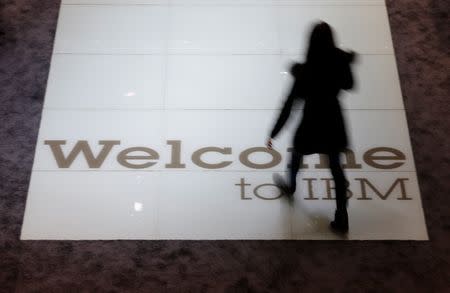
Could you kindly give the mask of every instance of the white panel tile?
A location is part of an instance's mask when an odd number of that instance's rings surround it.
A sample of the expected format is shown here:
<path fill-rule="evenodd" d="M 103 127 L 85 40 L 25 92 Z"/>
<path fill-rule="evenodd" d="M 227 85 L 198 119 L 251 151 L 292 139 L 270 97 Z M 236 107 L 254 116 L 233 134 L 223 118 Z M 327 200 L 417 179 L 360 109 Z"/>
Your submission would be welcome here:
<path fill-rule="evenodd" d="M 108 6 L 102 5 L 96 6 L 84 5 L 64 5 L 61 7 L 54 51 L 58 53 L 118 53 L 122 54 L 147 53 L 160 53 L 165 52 L 167 36 L 166 37 L 167 23 L 168 7 L 164 6 Z"/>
<path fill-rule="evenodd" d="M 204 155 L 204 162 L 217 163 L 226 160 L 234 162 L 224 170 L 255 170 L 242 164 L 239 160 L 240 153 L 248 148 L 257 147 L 263 147 L 269 134 L 273 124 L 278 115 L 278 111 L 169 111 L 168 116 L 168 139 L 182 141 L 182 148 L 186 156 L 182 156 L 188 169 L 201 170 L 201 168 L 194 164 L 189 157 L 193 152 L 201 148 L 213 146 L 220 147 L 232 147 L 233 155 L 225 155 L 217 153 L 209 153 Z M 380 170 L 366 164 L 362 159 L 365 152 L 375 147 L 388 147 L 397 149 L 404 153 L 407 159 L 403 165 L 395 170 L 402 171 L 415 171 L 406 122 L 403 111 L 389 110 L 391 111 L 359 110 L 346 112 L 348 128 L 350 139 L 350 148 L 355 152 L 358 163 L 362 164 L 364 170 Z M 301 116 L 300 111 L 294 111 L 286 127 L 279 135 L 274 143 L 275 149 L 279 151 L 283 158 L 282 162 L 269 170 L 285 171 L 288 155 L 287 150 L 291 145 L 292 138 L 297 122 Z M 250 157 L 254 162 L 259 164 L 268 163 L 271 159 L 270 154 L 256 153 Z M 305 162 L 310 164 L 310 168 L 319 161 L 317 155 L 307 156 Z"/>
<path fill-rule="evenodd" d="M 138 239 L 155 238 L 157 230 L 156 221 L 157 205 L 156 207 L 157 198 L 160 194 L 160 173 L 110 172 L 33 172 L 23 225 L 21 239 Z"/>
<path fill-rule="evenodd" d="M 132 147 L 145 147 L 150 148 L 158 152 L 161 160 L 154 160 L 156 164 L 146 169 L 150 171 L 159 170 L 164 167 L 162 157 L 164 153 L 160 151 L 166 146 L 165 135 L 165 116 L 160 111 L 58 111 L 47 110 L 43 112 L 33 170 L 60 170 L 49 145 L 44 144 L 46 140 L 65 140 L 66 144 L 61 147 L 66 158 L 77 142 L 81 140 L 87 140 L 94 155 L 98 156 L 103 147 L 98 141 L 105 140 L 120 140 L 120 146 L 115 144 L 101 166 L 101 170 L 131 170 L 119 164 L 116 157 L 122 150 Z M 89 168 L 85 158 L 80 153 L 70 166 L 70 170 L 99 170 L 95 168 Z M 146 155 L 140 152 L 131 155 Z"/>
<path fill-rule="evenodd" d="M 351 91 L 344 91 L 342 97 L 343 107 L 347 109 L 404 109 L 403 100 L 401 92 L 398 74 L 394 55 L 360 55 L 354 67 L 355 88 Z"/>
<path fill-rule="evenodd" d="M 280 24 L 280 28 L 282 47 L 283 53 L 290 54 L 304 53 L 306 51 L 312 24 L 319 20 L 327 21 L 335 29 L 335 40 L 337 44 L 355 51 L 361 54 L 393 54 L 393 49 L 386 9 L 384 6 L 312 6 L 290 5 L 288 6 L 278 6 L 278 20 Z"/>
<path fill-rule="evenodd" d="M 275 20 L 275 10 L 269 6 L 194 6 L 190 7 L 186 6 L 175 6 L 171 8 L 169 49 L 169 53 L 185 54 L 196 53 L 194 54 L 207 53 L 237 53 L 244 54 L 255 53 L 259 54 L 279 52 L 279 45 L 276 25 Z"/>
<path fill-rule="evenodd" d="M 149 109 L 162 109 L 164 104 L 163 97 L 164 57 L 156 55 L 141 56 L 129 55 L 78 55 L 65 54 L 53 56 L 52 63 L 45 101 L 45 107 L 54 108 L 92 108 Z"/>
<path fill-rule="evenodd" d="M 194 172 L 178 173 L 164 173 L 163 179 L 165 190 L 165 195 L 160 197 L 158 219 L 158 225 L 161 239 L 282 239 L 289 238 L 290 231 L 289 216 L 287 212 L 288 205 L 282 201 L 246 200 L 241 200 L 240 187 L 235 185 L 239 183 L 243 175 L 238 173 L 216 172 Z M 250 177 L 257 176 L 250 173 Z M 269 192 L 276 190 L 272 188 Z"/>
<path fill-rule="evenodd" d="M 273 109 L 278 106 L 278 99 L 282 92 L 281 82 L 282 68 L 279 55 L 244 55 L 222 56 L 196 56 L 184 55 L 182 56 L 169 56 L 167 94 L 168 92 L 167 104 L 168 108 L 183 109 Z"/>

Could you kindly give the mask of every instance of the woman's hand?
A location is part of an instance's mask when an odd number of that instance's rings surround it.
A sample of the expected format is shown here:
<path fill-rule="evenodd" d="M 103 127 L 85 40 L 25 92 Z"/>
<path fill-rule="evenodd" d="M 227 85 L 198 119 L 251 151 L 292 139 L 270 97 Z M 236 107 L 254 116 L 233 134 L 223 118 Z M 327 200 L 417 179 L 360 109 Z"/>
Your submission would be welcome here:
<path fill-rule="evenodd" d="M 269 138 L 266 144 L 267 148 L 270 150 L 274 149 L 272 147 L 272 140 L 273 139 Z"/>

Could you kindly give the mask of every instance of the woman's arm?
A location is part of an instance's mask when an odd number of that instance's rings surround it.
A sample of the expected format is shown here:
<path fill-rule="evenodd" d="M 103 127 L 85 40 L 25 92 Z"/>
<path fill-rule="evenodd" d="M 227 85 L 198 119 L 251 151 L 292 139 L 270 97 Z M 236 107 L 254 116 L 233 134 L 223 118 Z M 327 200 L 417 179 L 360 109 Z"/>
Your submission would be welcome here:
<path fill-rule="evenodd" d="M 297 90 L 298 84 L 297 86 L 297 81 L 295 81 L 290 93 L 289 93 L 276 123 L 270 135 L 270 138 L 275 138 L 285 124 L 288 119 L 290 115 L 293 104 L 296 96 Z"/>
<path fill-rule="evenodd" d="M 345 54 L 346 59 L 343 66 L 343 72 L 341 76 L 341 88 L 345 90 L 353 89 L 354 85 L 354 81 L 353 76 L 351 69 L 350 64 L 353 63 L 356 57 L 356 53 L 352 52 L 347 53 L 346 51 Z"/>

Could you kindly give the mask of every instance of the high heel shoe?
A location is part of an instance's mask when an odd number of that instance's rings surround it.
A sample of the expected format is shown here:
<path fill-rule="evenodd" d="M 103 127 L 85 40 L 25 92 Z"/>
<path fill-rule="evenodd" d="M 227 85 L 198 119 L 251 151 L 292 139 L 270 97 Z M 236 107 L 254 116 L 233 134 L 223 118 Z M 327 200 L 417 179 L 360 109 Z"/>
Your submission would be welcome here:
<path fill-rule="evenodd" d="M 340 233 L 347 233 L 349 229 L 348 220 L 348 215 L 347 210 L 336 210 L 335 215 L 335 219 L 330 224 L 330 228 L 334 231 Z"/>

